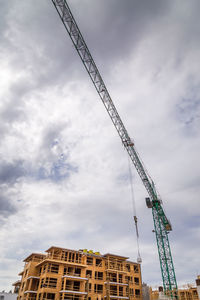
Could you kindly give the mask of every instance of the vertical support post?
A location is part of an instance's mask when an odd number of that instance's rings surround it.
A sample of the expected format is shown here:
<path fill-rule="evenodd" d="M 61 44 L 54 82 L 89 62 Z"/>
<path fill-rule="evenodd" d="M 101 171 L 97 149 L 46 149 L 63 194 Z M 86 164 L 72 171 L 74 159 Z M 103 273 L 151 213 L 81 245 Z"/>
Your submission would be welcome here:
<path fill-rule="evenodd" d="M 87 280 L 85 284 L 85 290 L 87 293 L 86 297 L 84 298 L 87 300 L 88 300 L 89 284 L 89 275 L 87 275 Z"/>
<path fill-rule="evenodd" d="M 127 295 L 129 300 L 130 300 L 130 280 L 128 278 L 128 290 Z"/>
<path fill-rule="evenodd" d="M 106 276 L 107 276 L 106 281 L 107 282 L 106 287 L 106 300 L 110 300 L 110 289 L 109 276 L 107 271 Z"/>

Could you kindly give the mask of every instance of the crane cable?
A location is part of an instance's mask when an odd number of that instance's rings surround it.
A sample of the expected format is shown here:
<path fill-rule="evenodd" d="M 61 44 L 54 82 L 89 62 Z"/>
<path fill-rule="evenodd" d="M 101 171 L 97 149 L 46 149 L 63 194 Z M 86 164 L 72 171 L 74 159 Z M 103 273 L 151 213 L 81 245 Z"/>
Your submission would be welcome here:
<path fill-rule="evenodd" d="M 140 257 L 139 240 L 139 234 L 138 227 L 136 210 L 136 206 L 134 194 L 133 183 L 133 178 L 132 174 L 130 161 L 130 157 L 128 156 L 129 175 L 130 184 L 131 192 L 132 205 L 133 211 L 133 216 L 135 225 L 136 233 L 137 247 L 138 253 L 137 262 L 140 263 L 142 262 L 141 255 Z"/>

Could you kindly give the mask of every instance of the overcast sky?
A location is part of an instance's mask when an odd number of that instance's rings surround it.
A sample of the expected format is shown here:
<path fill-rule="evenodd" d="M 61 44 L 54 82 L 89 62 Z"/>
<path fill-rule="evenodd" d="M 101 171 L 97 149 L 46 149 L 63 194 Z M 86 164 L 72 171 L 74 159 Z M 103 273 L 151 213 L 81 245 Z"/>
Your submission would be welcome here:
<path fill-rule="evenodd" d="M 103 253 L 109 252 L 129 256 L 132 261 L 137 261 L 137 245 L 134 225 L 127 155 L 107 114 L 50 0 L 0 0 L 0 152 L 1 156 L 0 167 L 0 290 L 10 290 L 23 266 L 23 259 L 33 252 L 43 252 L 52 245 L 74 249 L 88 248 Z M 200 57 L 200 22 L 199 18 L 200 4 L 199 0 L 72 0 L 68 2 L 121 117 L 162 197 L 166 213 L 174 228 L 169 235 L 178 284 L 193 283 L 200 270 L 199 258 L 200 236 L 200 207 L 199 203 L 200 185 L 199 155 L 200 151 L 200 75 L 199 67 Z M 147 193 L 133 166 L 133 181 L 140 236 L 140 252 L 143 260 L 142 273 L 143 281 L 154 286 L 161 284 L 161 275 L 151 212 L 144 203 Z"/>

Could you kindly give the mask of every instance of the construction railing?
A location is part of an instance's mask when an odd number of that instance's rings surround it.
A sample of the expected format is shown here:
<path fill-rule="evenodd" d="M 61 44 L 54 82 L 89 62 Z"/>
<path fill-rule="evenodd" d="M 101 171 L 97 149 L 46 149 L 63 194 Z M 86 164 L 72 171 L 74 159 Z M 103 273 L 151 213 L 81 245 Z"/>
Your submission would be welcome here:
<path fill-rule="evenodd" d="M 61 254 L 48 254 L 46 258 L 48 259 L 57 260 L 69 262 L 77 264 L 83 264 L 82 259 L 81 257 L 75 258 L 70 258 L 66 257 Z"/>

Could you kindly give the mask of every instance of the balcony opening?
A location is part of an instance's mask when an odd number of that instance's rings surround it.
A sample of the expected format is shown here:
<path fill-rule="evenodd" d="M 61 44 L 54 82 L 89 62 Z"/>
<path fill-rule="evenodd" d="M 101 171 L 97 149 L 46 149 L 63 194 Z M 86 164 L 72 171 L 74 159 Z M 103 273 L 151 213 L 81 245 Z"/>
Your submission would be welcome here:
<path fill-rule="evenodd" d="M 73 289 L 76 291 L 79 291 L 80 289 L 80 282 L 78 281 L 74 281 Z"/>
<path fill-rule="evenodd" d="M 117 286 L 112 286 L 111 284 L 110 289 L 110 295 L 118 296 L 117 295 Z"/>

